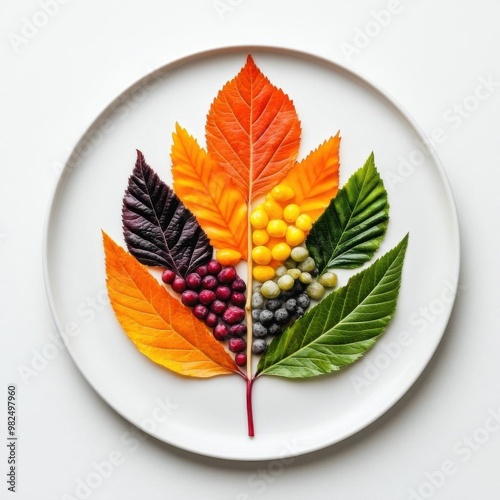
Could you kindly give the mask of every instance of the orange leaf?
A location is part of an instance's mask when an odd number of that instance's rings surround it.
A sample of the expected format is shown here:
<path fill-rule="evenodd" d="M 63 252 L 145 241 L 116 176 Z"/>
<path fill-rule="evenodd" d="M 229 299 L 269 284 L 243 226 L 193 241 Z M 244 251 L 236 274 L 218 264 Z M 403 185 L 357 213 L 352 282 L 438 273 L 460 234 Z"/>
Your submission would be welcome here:
<path fill-rule="evenodd" d="M 106 260 L 107 286 L 109 297 L 117 318 L 125 332 L 134 343 L 139 351 L 155 362 L 177 373 L 193 377 L 204 378 L 237 372 L 236 365 L 231 357 L 213 337 L 205 326 L 192 315 L 191 311 L 170 295 L 142 265 L 113 241 L 104 231 L 103 237 Z"/>
<path fill-rule="evenodd" d="M 283 91 L 272 85 L 255 64 L 251 56 L 248 56 L 246 64 L 235 78 L 224 85 L 213 102 L 207 117 L 206 134 L 208 152 L 227 172 L 236 183 L 249 202 L 268 191 L 283 178 L 288 170 L 292 167 L 297 156 L 300 138 L 300 124 L 293 103 Z"/>
<path fill-rule="evenodd" d="M 293 201 L 301 208 L 301 212 L 306 213 L 314 220 L 318 218 L 336 195 L 338 190 L 339 180 L 339 152 L 340 138 L 338 132 L 335 137 L 330 138 L 313 151 L 303 160 L 295 165 L 281 182 L 294 190 L 295 194 Z"/>
<path fill-rule="evenodd" d="M 196 140 L 177 124 L 176 131 L 173 135 L 173 144 L 171 154 L 173 165 L 174 190 L 189 210 L 194 214 L 215 248 L 221 249 L 226 248 L 237 250 L 246 260 L 247 254 L 247 204 L 242 194 L 236 187 L 225 171 L 199 146 Z"/>

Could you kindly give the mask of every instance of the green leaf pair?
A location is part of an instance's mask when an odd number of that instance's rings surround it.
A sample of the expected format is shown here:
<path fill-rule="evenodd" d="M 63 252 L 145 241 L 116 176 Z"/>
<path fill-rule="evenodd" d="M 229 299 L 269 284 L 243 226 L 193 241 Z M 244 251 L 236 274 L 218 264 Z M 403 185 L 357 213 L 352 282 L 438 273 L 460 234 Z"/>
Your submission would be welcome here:
<path fill-rule="evenodd" d="M 284 331 L 281 336 L 273 341 L 258 364 L 257 375 L 271 375 L 289 378 L 306 378 L 329 373 L 354 362 L 370 349 L 386 328 L 395 313 L 408 239 L 407 234 L 399 244 L 366 269 L 350 278 L 347 285 L 329 294 L 307 313 Z M 306 244 L 310 254 L 316 261 L 320 274 L 331 268 L 352 268 L 361 266 L 373 257 L 385 235 L 389 217 L 389 208 L 386 191 L 375 166 L 373 153 L 363 167 L 355 173 L 332 201 L 324 213 L 315 223 L 307 239 Z"/>

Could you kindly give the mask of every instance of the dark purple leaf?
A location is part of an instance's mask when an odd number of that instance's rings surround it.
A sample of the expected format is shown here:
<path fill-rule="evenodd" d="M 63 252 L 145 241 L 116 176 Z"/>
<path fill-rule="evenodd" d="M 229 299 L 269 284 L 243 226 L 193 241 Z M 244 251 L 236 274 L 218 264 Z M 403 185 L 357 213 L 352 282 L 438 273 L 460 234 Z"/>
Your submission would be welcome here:
<path fill-rule="evenodd" d="M 137 150 L 137 160 L 123 199 L 122 216 L 124 236 L 129 252 L 140 262 L 149 266 L 159 266 L 170 269 L 183 277 L 209 261 L 212 257 L 213 249 L 205 233 L 196 220 L 193 214 L 187 209 L 169 186 L 164 183 L 146 162 L 142 153 Z"/>

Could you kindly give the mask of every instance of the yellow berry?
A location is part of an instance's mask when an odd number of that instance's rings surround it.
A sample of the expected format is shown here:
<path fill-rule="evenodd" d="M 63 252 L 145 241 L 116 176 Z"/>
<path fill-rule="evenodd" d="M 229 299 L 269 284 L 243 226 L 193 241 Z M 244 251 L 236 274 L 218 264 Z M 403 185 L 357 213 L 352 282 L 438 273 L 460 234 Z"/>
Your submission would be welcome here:
<path fill-rule="evenodd" d="M 262 283 L 268 280 L 272 280 L 273 279 L 275 275 L 275 270 L 270 266 L 258 265 L 253 267 L 253 278 L 258 281 Z"/>
<path fill-rule="evenodd" d="M 305 232 L 301 229 L 295 226 L 289 226 L 287 229 L 285 238 L 287 243 L 292 247 L 295 247 L 303 243 L 305 239 Z"/>
<path fill-rule="evenodd" d="M 271 251 L 272 257 L 274 259 L 279 261 L 283 261 L 287 259 L 290 255 L 291 250 L 290 246 L 286 243 L 282 242 L 284 243 L 279 243 L 275 245 Z"/>
<path fill-rule="evenodd" d="M 253 227 L 257 229 L 262 229 L 266 227 L 269 221 L 269 218 L 267 214 L 264 210 L 260 209 L 255 209 L 252 213 L 250 217 L 250 222 Z"/>
<path fill-rule="evenodd" d="M 285 207 L 285 208 L 283 212 L 283 217 L 286 222 L 291 223 L 295 222 L 296 218 L 299 216 L 300 212 L 300 208 L 298 205 L 294 204 L 290 204 Z"/>
<path fill-rule="evenodd" d="M 269 236 L 276 237 L 284 237 L 287 231 L 287 226 L 286 222 L 280 219 L 274 219 L 269 221 L 267 225 L 267 231 L 269 235 Z"/>
<path fill-rule="evenodd" d="M 257 229 L 253 231 L 252 236 L 253 243 L 256 245 L 265 245 L 269 240 L 269 236 L 266 230 L 264 229 Z"/>
<path fill-rule="evenodd" d="M 241 259 L 242 255 L 239 251 L 231 249 L 222 249 L 216 251 L 216 259 L 221 265 L 226 266 L 233 266 L 237 264 Z"/>
<path fill-rule="evenodd" d="M 286 185 L 282 184 L 279 184 L 273 188 L 271 192 L 271 194 L 275 200 L 282 202 L 285 201 L 292 199 L 295 195 L 295 193 L 292 188 Z"/>
<path fill-rule="evenodd" d="M 265 246 L 257 246 L 252 249 L 252 258 L 255 263 L 261 265 L 266 265 L 270 263 L 272 259 L 271 250 Z"/>
<path fill-rule="evenodd" d="M 296 227 L 303 230 L 304 231 L 309 231 L 312 227 L 312 221 L 311 217 L 307 214 L 302 214 L 297 217 L 297 218 L 295 222 Z"/>
<path fill-rule="evenodd" d="M 283 216 L 283 210 L 281 206 L 274 200 L 273 199 L 268 197 L 265 201 L 264 204 L 264 209 L 270 219 L 281 219 Z"/>

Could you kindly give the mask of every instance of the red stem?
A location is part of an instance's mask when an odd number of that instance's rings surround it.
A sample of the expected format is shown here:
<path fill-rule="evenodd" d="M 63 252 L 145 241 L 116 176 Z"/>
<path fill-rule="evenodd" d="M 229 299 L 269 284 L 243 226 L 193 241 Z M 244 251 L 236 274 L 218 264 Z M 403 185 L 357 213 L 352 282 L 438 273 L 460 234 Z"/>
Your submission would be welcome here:
<path fill-rule="evenodd" d="M 254 378 L 247 378 L 246 391 L 247 413 L 248 429 L 248 433 L 249 437 L 254 437 L 254 424 L 253 420 L 252 399 L 252 390 Z"/>

